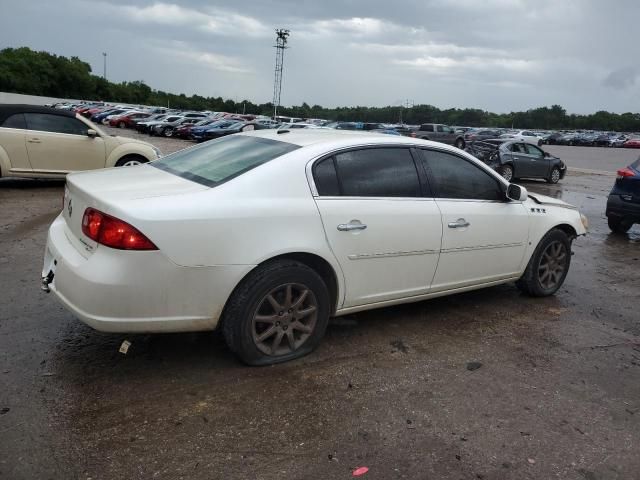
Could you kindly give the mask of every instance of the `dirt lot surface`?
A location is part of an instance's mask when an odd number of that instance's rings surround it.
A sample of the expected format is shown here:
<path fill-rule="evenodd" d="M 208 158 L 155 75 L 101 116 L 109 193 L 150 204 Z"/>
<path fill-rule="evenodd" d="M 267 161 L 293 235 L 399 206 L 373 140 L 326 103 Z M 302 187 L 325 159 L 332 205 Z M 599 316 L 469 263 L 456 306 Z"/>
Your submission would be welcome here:
<path fill-rule="evenodd" d="M 573 171 L 557 186 L 525 181 L 526 188 L 574 202 L 591 219 L 591 234 L 575 241 L 571 270 L 563 288 L 554 298 L 530 299 L 510 285 L 335 319 L 320 349 L 303 359 L 274 367 L 248 368 L 237 362 L 216 333 L 129 336 L 97 333 L 74 318 L 51 297 L 41 292 L 39 284 L 47 226 L 61 209 L 62 182 L 0 179 L 0 479 L 150 479 L 351 478 L 354 467 L 367 466 L 369 479 L 636 479 L 640 471 L 640 321 L 638 311 L 640 230 L 636 225 L 627 236 L 609 234 L 604 215 L 605 201 L 614 177 Z M 184 146 L 184 142 L 162 139 L 157 143 L 164 152 Z M 117 352 L 124 338 L 133 342 L 126 356 Z M 590 149 L 565 150 L 580 159 Z"/>

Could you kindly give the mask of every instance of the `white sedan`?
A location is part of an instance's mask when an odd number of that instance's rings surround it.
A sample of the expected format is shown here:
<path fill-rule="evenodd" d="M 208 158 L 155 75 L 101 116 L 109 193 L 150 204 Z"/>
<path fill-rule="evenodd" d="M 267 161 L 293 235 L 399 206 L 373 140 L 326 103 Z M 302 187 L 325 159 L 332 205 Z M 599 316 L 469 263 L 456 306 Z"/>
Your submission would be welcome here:
<path fill-rule="evenodd" d="M 502 138 L 507 138 L 521 141 L 527 143 L 533 144 L 538 146 L 542 145 L 542 137 L 531 131 L 525 130 L 520 130 L 520 131 L 504 134 L 499 137 Z"/>
<path fill-rule="evenodd" d="M 510 183 L 467 153 L 442 144 L 405 137 L 319 129 L 285 131 L 264 130 L 229 136 L 181 151 L 140 167 L 70 174 L 67 179 L 63 211 L 49 229 L 42 276 L 43 290 L 53 292 L 63 305 L 94 329 L 111 332 L 166 332 L 208 330 L 220 327 L 231 349 L 247 364 L 270 364 L 299 357 L 313 351 L 324 334 L 329 317 L 436 297 L 515 281 L 520 289 L 533 296 L 553 295 L 562 284 L 569 270 L 572 240 L 586 233 L 586 220 L 576 208 L 556 199 L 529 193 L 522 187 Z"/>

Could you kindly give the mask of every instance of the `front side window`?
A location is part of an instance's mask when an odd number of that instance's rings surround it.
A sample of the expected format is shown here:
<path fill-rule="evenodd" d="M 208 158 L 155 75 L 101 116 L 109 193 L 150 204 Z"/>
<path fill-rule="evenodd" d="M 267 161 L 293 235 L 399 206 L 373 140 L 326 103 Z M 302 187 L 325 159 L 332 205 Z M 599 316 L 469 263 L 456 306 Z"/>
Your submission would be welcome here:
<path fill-rule="evenodd" d="M 421 197 L 420 183 L 414 160 L 408 148 L 371 148 L 359 150 L 349 151 L 335 155 L 332 162 L 325 160 L 317 165 L 314 172 L 319 195 L 337 195 L 359 197 Z"/>
<path fill-rule="evenodd" d="M 535 146 L 530 144 L 526 144 L 525 147 L 526 149 L 528 154 L 533 156 L 542 158 L 543 156 L 543 152 L 539 148 Z"/>
<path fill-rule="evenodd" d="M 80 135 L 86 135 L 89 127 L 75 118 L 59 115 L 35 113 L 25 113 L 24 115 L 28 129 L 33 130 L 56 133 Z"/>
<path fill-rule="evenodd" d="M 426 159 L 426 166 L 431 175 L 438 198 L 481 200 L 503 200 L 503 194 L 498 180 L 470 161 L 453 154 L 432 150 L 423 150 L 423 154 Z"/>
<path fill-rule="evenodd" d="M 199 146 L 177 152 L 150 163 L 152 166 L 189 180 L 211 187 L 218 185 L 234 178 L 256 167 L 299 148 L 299 146 L 289 143 L 256 137 L 240 136 L 231 136 L 207 142 Z"/>
<path fill-rule="evenodd" d="M 5 128 L 23 129 L 27 129 L 23 113 L 15 114 L 10 116 L 5 119 L 1 126 Z"/>

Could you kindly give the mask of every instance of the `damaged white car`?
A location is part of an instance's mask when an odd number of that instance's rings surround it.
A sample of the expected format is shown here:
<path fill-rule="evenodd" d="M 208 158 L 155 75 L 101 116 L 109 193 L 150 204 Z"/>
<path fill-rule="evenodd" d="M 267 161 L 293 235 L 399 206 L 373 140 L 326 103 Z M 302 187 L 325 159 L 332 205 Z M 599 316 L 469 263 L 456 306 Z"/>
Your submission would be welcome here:
<path fill-rule="evenodd" d="M 187 149 L 148 164 L 129 168 L 68 175 L 63 211 L 50 227 L 42 273 L 43 290 L 52 291 L 65 307 L 93 328 L 110 332 L 166 332 L 208 330 L 220 327 L 231 349 L 247 364 L 268 364 L 293 359 L 311 352 L 320 342 L 330 317 L 512 282 L 532 296 L 549 296 L 559 290 L 569 270 L 572 240 L 586 233 L 586 219 L 573 207 L 559 200 L 530 194 L 521 186 L 511 184 L 472 156 L 453 147 L 412 138 L 343 131 L 302 129 L 254 132 L 234 135 Z"/>

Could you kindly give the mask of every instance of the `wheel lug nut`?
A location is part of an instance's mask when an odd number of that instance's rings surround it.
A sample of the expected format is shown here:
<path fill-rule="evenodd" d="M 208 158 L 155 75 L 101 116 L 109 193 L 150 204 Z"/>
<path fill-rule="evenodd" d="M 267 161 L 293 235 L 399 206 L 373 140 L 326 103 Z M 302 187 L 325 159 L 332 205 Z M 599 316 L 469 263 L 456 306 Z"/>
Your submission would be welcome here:
<path fill-rule="evenodd" d="M 279 317 L 280 316 L 283 316 L 284 312 L 282 311 L 278 312 Z"/>

